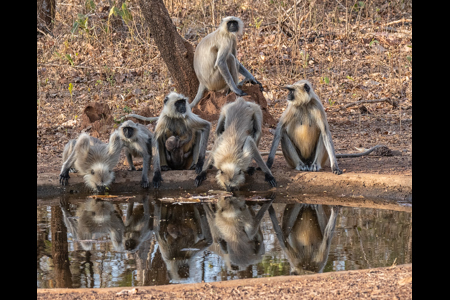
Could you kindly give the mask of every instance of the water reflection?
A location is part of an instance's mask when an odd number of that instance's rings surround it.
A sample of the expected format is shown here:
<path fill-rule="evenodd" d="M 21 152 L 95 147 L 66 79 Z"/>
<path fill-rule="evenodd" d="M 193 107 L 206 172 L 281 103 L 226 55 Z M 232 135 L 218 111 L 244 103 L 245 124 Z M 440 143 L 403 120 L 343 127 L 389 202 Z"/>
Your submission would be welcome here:
<path fill-rule="evenodd" d="M 292 204 L 278 203 L 274 198 L 250 202 L 238 197 L 220 197 L 216 203 L 170 203 L 142 194 L 131 201 L 104 201 L 96 199 L 70 200 L 61 200 L 59 205 L 49 206 L 38 206 L 37 264 L 38 288 L 67 287 L 103 287 L 157 285 L 175 283 L 229 280 L 234 279 L 359 269 L 373 267 L 390 266 L 395 259 L 397 264 L 412 262 L 412 222 L 410 213 L 366 208 L 339 207 L 324 205 Z"/>
<path fill-rule="evenodd" d="M 313 273 L 321 273 L 323 270 L 328 258 L 329 251 L 339 209 L 339 207 L 335 206 L 300 204 L 287 204 L 284 210 L 281 223 L 282 227 L 279 226 L 274 209 L 271 207 L 269 212 L 277 238 L 283 251 L 288 259 L 291 269 L 291 274 L 298 275 Z"/>
<path fill-rule="evenodd" d="M 188 278 L 193 269 L 195 269 L 195 262 L 194 258 L 211 245 L 212 241 L 211 233 L 204 209 L 206 204 L 196 204 L 174 205 L 163 204 L 161 201 L 156 201 L 155 208 L 155 216 L 154 223 L 156 239 L 163 259 L 171 278 L 172 282 L 180 282 L 180 280 Z"/>
<path fill-rule="evenodd" d="M 245 202 L 244 198 L 230 197 L 220 197 L 217 203 L 215 212 L 210 204 L 206 208 L 209 223 L 212 229 L 213 237 L 216 244 L 220 246 L 220 250 L 216 249 L 224 259 L 228 270 L 232 270 L 232 264 L 238 266 L 240 270 L 245 269 L 249 265 L 260 262 L 265 251 L 262 232 L 260 226 L 263 216 L 272 203 L 274 199 L 264 202 L 256 215 Z"/>
<path fill-rule="evenodd" d="M 77 241 L 81 246 L 83 250 L 91 250 L 93 244 L 99 239 L 107 235 L 108 235 L 116 251 L 123 251 L 123 236 L 125 227 L 121 217 L 121 213 L 120 209 L 117 205 L 107 201 L 92 199 L 88 199 L 83 203 L 78 206 L 75 216 L 72 215 L 67 201 L 64 198 L 60 203 L 65 225 L 72 236 L 73 240 Z"/>

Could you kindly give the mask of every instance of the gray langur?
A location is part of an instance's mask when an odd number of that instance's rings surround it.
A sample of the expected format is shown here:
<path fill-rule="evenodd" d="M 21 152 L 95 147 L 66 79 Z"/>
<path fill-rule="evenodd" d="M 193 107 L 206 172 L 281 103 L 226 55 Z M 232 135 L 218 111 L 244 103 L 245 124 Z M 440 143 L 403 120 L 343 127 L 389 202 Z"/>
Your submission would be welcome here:
<path fill-rule="evenodd" d="M 313 272 L 321 273 L 326 265 L 338 213 L 340 208 L 335 206 L 300 204 L 286 204 L 282 218 L 282 228 L 280 228 L 273 206 L 269 208 L 269 214 L 272 221 L 273 227 L 280 245 L 283 251 L 287 257 L 291 267 L 291 275 L 300 275 L 309 274 Z"/>
<path fill-rule="evenodd" d="M 208 121 L 202 119 L 192 112 L 187 99 L 184 95 L 172 92 L 165 97 L 163 110 L 161 112 L 156 126 L 154 132 L 154 136 L 152 142 L 153 164 L 154 171 L 153 182 L 153 187 L 158 188 L 162 179 L 161 174 L 161 170 L 176 170 L 195 169 L 197 174 L 201 171 L 203 166 L 211 125 Z M 173 137 L 180 139 L 182 143 L 178 143 L 172 148 L 170 148 L 173 141 Z M 166 146 L 167 140 L 170 140 L 169 147 L 173 152 L 174 148 L 176 153 L 172 153 Z M 136 115 L 133 117 L 147 121 L 147 118 Z"/>
<path fill-rule="evenodd" d="M 69 170 L 74 169 L 83 176 L 85 184 L 95 192 L 104 192 L 107 187 L 111 184 L 114 179 L 114 174 L 113 169 L 117 164 L 119 160 L 122 147 L 122 142 L 118 133 L 116 130 L 111 134 L 108 145 L 84 132 L 77 139 L 70 140 L 65 146 L 63 153 L 63 163 L 59 177 L 61 185 L 67 185 L 69 177 Z"/>
<path fill-rule="evenodd" d="M 135 171 L 136 169 L 133 163 L 132 157 L 143 157 L 143 162 L 142 175 L 141 186 L 144 188 L 148 188 L 149 184 L 148 175 L 149 166 L 151 161 L 152 153 L 151 144 L 152 146 L 152 138 L 153 134 L 151 132 L 146 126 L 141 124 L 137 124 L 130 120 L 126 120 L 119 128 L 118 131 L 124 147 L 127 161 L 130 167 L 128 170 Z"/>
<path fill-rule="evenodd" d="M 242 35 L 244 25 L 241 19 L 231 16 L 223 19 L 217 30 L 209 34 L 201 40 L 196 49 L 194 55 L 194 70 L 199 81 L 199 86 L 198 91 L 194 99 L 190 105 L 192 109 L 200 100 L 206 90 L 218 91 L 227 87 L 239 96 L 244 96 L 248 94 L 238 88 L 246 82 L 250 82 L 253 84 L 259 84 L 262 91 L 262 84 L 257 81 L 253 75 L 237 60 L 237 54 L 236 50 L 237 46 L 237 34 Z M 238 83 L 238 75 L 240 73 L 246 78 Z"/>
<path fill-rule="evenodd" d="M 134 207 L 134 202 L 128 204 L 127 209 L 127 213 L 125 221 L 124 240 L 125 250 L 132 251 L 138 250 L 141 244 L 145 241 L 151 238 L 153 227 L 153 220 L 150 214 L 149 195 L 144 195 L 142 203 Z"/>
<path fill-rule="evenodd" d="M 215 213 L 210 205 L 205 208 L 206 213 L 213 237 L 215 243 L 218 243 L 223 254 L 228 269 L 231 269 L 231 263 L 242 268 L 252 264 L 258 263 L 262 259 L 262 255 L 266 252 L 263 241 L 263 235 L 260 226 L 263 217 L 266 211 L 271 207 L 274 197 L 270 200 L 262 204 L 260 209 L 256 215 L 251 208 L 249 208 L 244 199 L 235 197 L 226 197 L 220 196 L 216 206 Z"/>
<path fill-rule="evenodd" d="M 229 191 L 237 190 L 245 181 L 244 171 L 252 175 L 253 169 L 250 165 L 253 158 L 265 174 L 265 178 L 274 188 L 276 185 L 276 181 L 271 172 L 264 162 L 257 148 L 261 137 L 262 113 L 260 106 L 254 103 L 246 101 L 242 97 L 238 97 L 234 102 L 224 105 L 221 110 L 216 130 L 217 137 L 212 152 L 210 153 L 201 173 L 195 178 L 195 185 L 199 186 L 206 177 L 207 169 L 213 164 L 218 170 L 216 178 L 219 185 Z"/>
<path fill-rule="evenodd" d="M 92 246 L 95 241 L 108 234 L 110 238 L 115 251 L 123 251 L 123 246 L 124 224 L 120 215 L 120 209 L 117 204 L 113 205 L 111 202 L 94 199 L 89 199 L 78 205 L 75 218 L 69 210 L 69 203 L 64 198 L 60 202 L 60 206 L 63 214 L 64 222 L 74 241 L 79 242 L 83 250 L 92 250 Z"/>
<path fill-rule="evenodd" d="M 286 161 L 294 169 L 304 171 L 319 171 L 323 165 L 329 162 L 333 173 L 339 175 L 343 173 L 338 166 L 336 157 L 355 157 L 368 154 L 380 146 L 378 145 L 363 153 L 353 154 L 336 154 L 334 148 L 329 126 L 324 108 L 319 98 L 314 91 L 310 83 L 306 80 L 300 80 L 292 85 L 288 85 L 284 88 L 289 90 L 287 107 L 280 119 L 275 132 L 270 152 L 267 161 L 267 165 L 270 169 L 272 166 L 277 147 L 281 139 L 281 146 L 283 155 Z"/>

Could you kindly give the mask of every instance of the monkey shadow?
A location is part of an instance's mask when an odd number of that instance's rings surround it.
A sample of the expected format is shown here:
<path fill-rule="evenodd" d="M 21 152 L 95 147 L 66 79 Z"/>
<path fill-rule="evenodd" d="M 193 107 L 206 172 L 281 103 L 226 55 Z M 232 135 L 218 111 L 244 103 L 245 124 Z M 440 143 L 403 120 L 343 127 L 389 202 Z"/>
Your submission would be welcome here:
<path fill-rule="evenodd" d="M 341 207 L 337 206 L 301 204 L 286 204 L 282 217 L 280 227 L 273 207 L 269 207 L 269 214 L 279 243 L 290 264 L 290 275 L 303 275 L 315 273 L 322 273 L 328 259 L 329 251 L 338 213 Z"/>

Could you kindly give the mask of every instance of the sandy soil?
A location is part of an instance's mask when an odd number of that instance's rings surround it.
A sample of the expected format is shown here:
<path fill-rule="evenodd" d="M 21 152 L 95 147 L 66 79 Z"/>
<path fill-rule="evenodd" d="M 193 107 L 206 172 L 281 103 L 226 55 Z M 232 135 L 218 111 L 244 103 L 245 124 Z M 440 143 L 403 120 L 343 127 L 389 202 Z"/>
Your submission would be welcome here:
<path fill-rule="evenodd" d="M 219 282 L 176 285 L 169 285 L 154 287 L 137 287 L 135 292 L 130 288 L 78 289 L 37 289 L 37 299 L 47 300 L 52 299 L 140 299 L 265 299 L 393 299 L 412 299 L 412 264 L 407 264 L 394 267 L 369 269 L 369 270 L 346 271 L 299 276 L 284 276 L 268 278 L 249 279 Z"/>

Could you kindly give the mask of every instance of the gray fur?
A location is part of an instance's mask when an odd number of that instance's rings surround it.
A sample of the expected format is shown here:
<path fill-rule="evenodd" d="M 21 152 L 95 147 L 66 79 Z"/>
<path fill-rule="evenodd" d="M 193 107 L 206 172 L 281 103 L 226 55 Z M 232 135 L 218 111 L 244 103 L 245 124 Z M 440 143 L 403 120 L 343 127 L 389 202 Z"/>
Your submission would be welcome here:
<path fill-rule="evenodd" d="M 207 164 L 205 164 L 201 173 L 197 177 L 195 181 L 197 187 L 206 177 L 206 171 L 212 163 L 218 170 L 216 178 L 219 185 L 229 191 L 237 189 L 245 182 L 244 171 L 248 170 L 253 158 L 266 174 L 266 179 L 272 186 L 276 186 L 276 182 L 270 170 L 264 163 L 258 150 L 258 146 L 261 135 L 262 113 L 260 106 L 254 103 L 245 101 L 242 97 L 238 97 L 235 102 L 227 104 L 222 107 L 216 132 L 217 137 L 212 152 L 208 158 Z"/>
<path fill-rule="evenodd" d="M 130 120 L 127 120 L 119 127 L 118 131 L 124 147 L 127 160 L 131 171 L 136 170 L 132 161 L 132 157 L 143 157 L 143 164 L 141 186 L 144 188 L 148 188 L 149 184 L 148 176 L 148 172 L 151 161 L 152 153 L 152 141 L 153 135 L 149 129 L 145 125 L 137 124 Z M 124 128 L 134 128 L 133 135 L 128 139 L 124 134 Z"/>
<path fill-rule="evenodd" d="M 82 133 L 76 140 L 72 140 L 67 143 L 64 149 L 63 156 L 64 162 L 61 169 L 60 176 L 60 183 L 66 185 L 69 178 L 69 170 L 72 168 L 82 175 L 87 186 L 95 192 L 104 191 L 112 182 L 114 178 L 114 174 L 113 169 L 118 163 L 122 146 L 122 142 L 116 130 L 110 137 L 108 145 L 95 138 L 91 137 L 87 133 Z"/>
<path fill-rule="evenodd" d="M 239 88 L 246 82 L 250 82 L 262 86 L 255 78 L 236 58 L 237 38 L 237 34 L 242 34 L 244 25 L 241 19 L 230 16 L 223 19 L 217 30 L 204 37 L 197 46 L 194 56 L 194 69 L 199 81 L 199 86 L 198 91 L 194 99 L 190 105 L 192 109 L 199 101 L 206 90 L 218 91 L 227 87 L 239 96 L 243 96 L 248 95 Z M 238 32 L 229 32 L 227 26 L 228 21 L 237 21 L 239 28 Z M 238 83 L 238 73 L 243 75 L 245 79 Z"/>
<path fill-rule="evenodd" d="M 187 157 L 183 156 L 176 157 L 182 160 L 182 164 L 171 165 L 177 169 L 191 169 L 195 168 L 197 174 L 201 172 L 204 162 L 207 144 L 209 136 L 211 125 L 208 121 L 202 119 L 192 112 L 187 99 L 184 95 L 172 92 L 166 97 L 164 106 L 154 132 L 154 139 L 152 140 L 153 164 L 154 171 L 153 184 L 155 188 L 159 187 L 162 180 L 161 174 L 162 166 L 170 170 L 170 166 L 166 156 L 168 155 L 165 143 L 171 136 L 183 137 L 183 153 L 190 153 Z M 185 100 L 185 112 L 181 113 L 176 110 L 175 103 L 180 100 Z M 179 155 L 179 148 L 177 152 Z"/>

